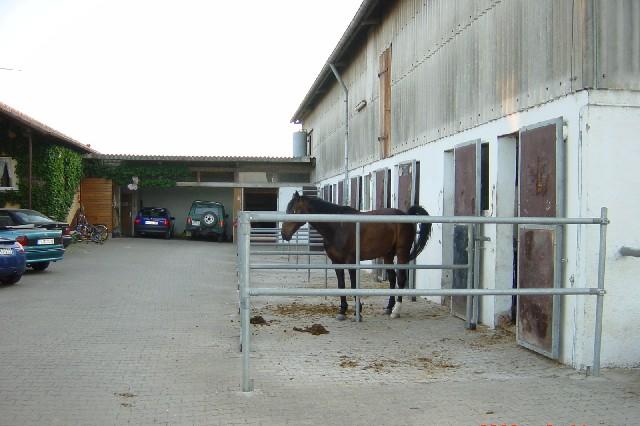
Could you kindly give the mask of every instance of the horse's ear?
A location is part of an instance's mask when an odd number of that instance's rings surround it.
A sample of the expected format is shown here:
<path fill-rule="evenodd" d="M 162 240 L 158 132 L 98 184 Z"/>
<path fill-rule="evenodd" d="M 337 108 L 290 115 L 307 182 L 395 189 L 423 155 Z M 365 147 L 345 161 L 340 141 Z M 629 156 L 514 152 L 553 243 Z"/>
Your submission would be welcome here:
<path fill-rule="evenodd" d="M 298 192 L 299 191 L 295 191 L 294 195 L 293 196 L 294 199 L 298 199 L 300 196 Z"/>

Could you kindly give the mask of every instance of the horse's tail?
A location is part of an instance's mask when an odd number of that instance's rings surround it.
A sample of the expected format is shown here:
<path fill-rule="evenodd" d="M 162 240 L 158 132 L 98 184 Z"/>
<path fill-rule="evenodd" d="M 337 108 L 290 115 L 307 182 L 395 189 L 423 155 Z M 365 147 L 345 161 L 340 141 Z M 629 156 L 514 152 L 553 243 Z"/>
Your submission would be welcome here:
<path fill-rule="evenodd" d="M 431 234 L 432 223 L 420 223 L 420 228 L 417 241 L 413 243 L 412 249 L 409 255 L 409 260 L 416 259 L 421 252 L 424 248 Z M 418 205 L 414 205 L 408 209 L 407 214 L 410 215 L 421 215 L 428 216 L 428 213 L 425 209 Z"/>

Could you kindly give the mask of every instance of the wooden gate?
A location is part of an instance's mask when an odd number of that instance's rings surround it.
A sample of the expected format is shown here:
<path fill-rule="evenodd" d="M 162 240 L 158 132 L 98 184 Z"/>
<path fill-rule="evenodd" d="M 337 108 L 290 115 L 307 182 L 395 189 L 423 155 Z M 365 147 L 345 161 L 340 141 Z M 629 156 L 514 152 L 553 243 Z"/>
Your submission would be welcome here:
<path fill-rule="evenodd" d="M 98 178 L 84 178 L 81 184 L 80 202 L 83 208 L 87 219 L 89 223 L 94 225 L 98 224 L 102 224 L 108 227 L 111 232 L 113 225 L 113 189 L 112 181 L 108 179 Z"/>
<path fill-rule="evenodd" d="M 519 216 L 550 217 L 564 217 L 564 145 L 562 135 L 563 118 L 559 118 L 521 129 L 519 140 L 519 199 L 518 208 Z M 558 288 L 562 286 L 563 226 L 520 225 L 518 230 L 517 277 L 518 288 Z M 559 356 L 560 309 L 560 296 L 519 296 L 517 304 L 517 340 L 520 345 L 555 359 Z"/>

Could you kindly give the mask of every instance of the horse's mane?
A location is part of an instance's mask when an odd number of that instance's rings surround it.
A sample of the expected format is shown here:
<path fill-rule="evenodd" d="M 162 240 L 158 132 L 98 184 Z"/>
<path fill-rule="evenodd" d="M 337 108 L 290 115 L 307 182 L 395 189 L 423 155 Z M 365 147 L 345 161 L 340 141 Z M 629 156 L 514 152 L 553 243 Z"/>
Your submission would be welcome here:
<path fill-rule="evenodd" d="M 302 197 L 307 200 L 307 201 L 314 213 L 329 214 L 355 214 L 360 213 L 360 211 L 349 206 L 343 206 L 335 204 L 328 202 L 316 197 L 304 196 Z"/>

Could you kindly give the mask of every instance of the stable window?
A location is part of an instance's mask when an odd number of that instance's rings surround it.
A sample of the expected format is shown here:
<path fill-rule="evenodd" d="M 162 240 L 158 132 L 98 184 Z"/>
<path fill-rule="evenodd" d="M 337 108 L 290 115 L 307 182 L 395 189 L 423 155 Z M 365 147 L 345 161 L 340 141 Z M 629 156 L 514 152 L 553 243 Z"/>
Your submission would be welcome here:
<path fill-rule="evenodd" d="M 17 189 L 17 185 L 15 179 L 14 167 L 13 160 L 8 157 L 0 157 L 0 190 Z"/>

